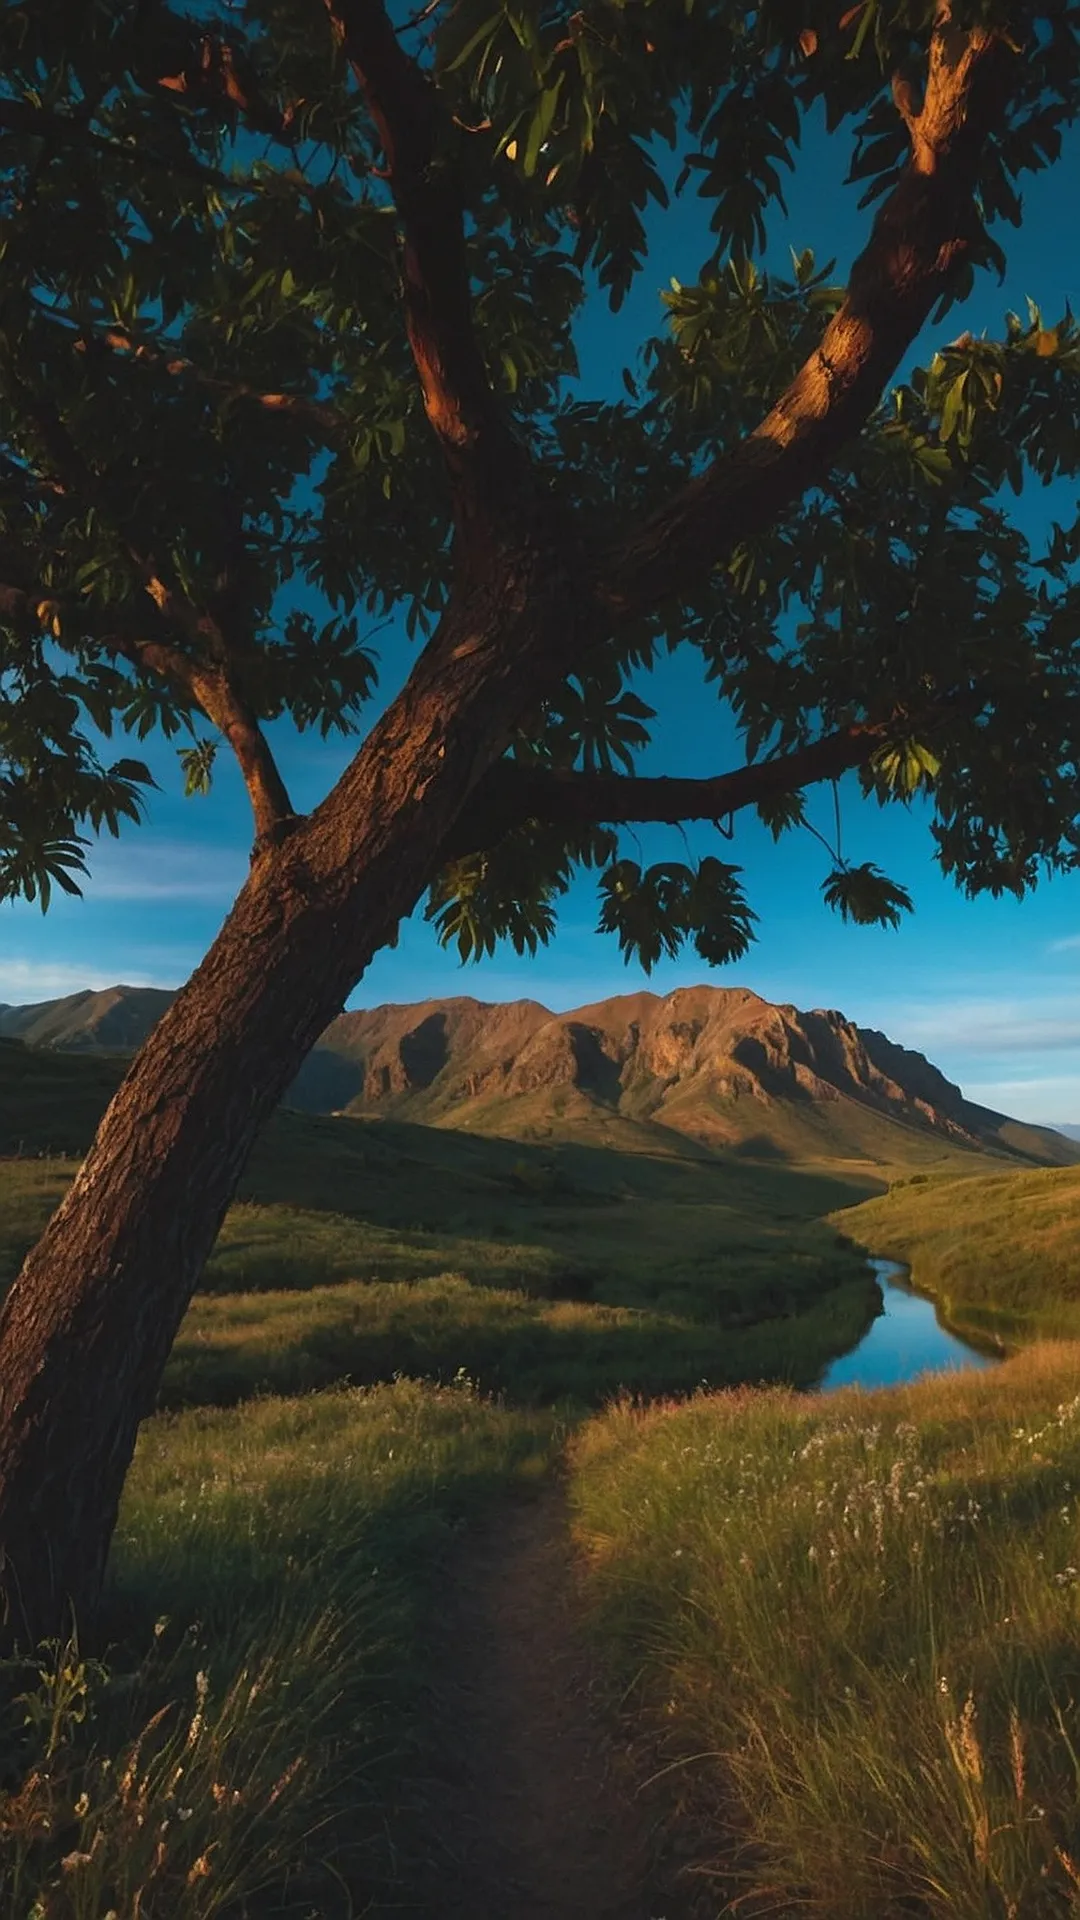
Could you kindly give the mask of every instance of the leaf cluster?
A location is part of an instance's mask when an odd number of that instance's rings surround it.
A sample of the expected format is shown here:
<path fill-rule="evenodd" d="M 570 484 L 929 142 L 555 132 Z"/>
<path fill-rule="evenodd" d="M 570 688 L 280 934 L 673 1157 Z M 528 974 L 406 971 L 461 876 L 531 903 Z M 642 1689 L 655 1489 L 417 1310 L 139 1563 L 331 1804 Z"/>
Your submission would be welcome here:
<path fill-rule="evenodd" d="M 662 957 L 676 958 L 686 943 L 709 965 L 722 966 L 744 956 L 753 938 L 754 916 L 739 885 L 740 869 L 707 855 L 694 866 L 677 862 L 659 862 L 644 869 L 636 862 L 623 858 L 612 863 L 601 876 L 599 930 L 615 933 L 625 960 L 636 961 L 648 974 Z"/>

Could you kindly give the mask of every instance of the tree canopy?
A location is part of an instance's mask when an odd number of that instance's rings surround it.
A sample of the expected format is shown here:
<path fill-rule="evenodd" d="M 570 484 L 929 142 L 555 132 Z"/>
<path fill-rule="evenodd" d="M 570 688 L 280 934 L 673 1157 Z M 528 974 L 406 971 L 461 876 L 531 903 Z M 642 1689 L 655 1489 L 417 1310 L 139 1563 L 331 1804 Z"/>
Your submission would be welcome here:
<path fill-rule="evenodd" d="M 432 860 L 427 914 L 464 956 L 547 940 L 574 872 L 596 869 L 601 925 L 646 966 L 688 941 L 712 965 L 745 951 L 755 916 L 725 852 L 644 867 L 619 828 L 640 820 L 716 820 L 753 804 L 776 836 L 800 827 L 804 786 L 852 770 L 883 801 L 932 794 L 939 861 L 965 888 L 1021 891 L 1080 853 L 1080 516 L 1036 543 L 1009 513 L 1012 496 L 1080 469 L 1080 329 L 1072 316 L 1008 315 L 999 338 L 949 337 L 948 312 L 982 269 L 1000 269 L 1027 175 L 1053 164 L 1080 100 L 1080 6 L 979 0 L 767 0 L 751 8 L 717 0 L 434 0 L 416 12 L 368 0 L 16 0 L 0 12 L 3 278 L 0 377 L 0 894 L 48 901 L 53 887 L 77 891 L 93 833 L 135 826 L 151 779 L 137 745 L 156 730 L 175 742 L 189 791 L 206 789 L 222 745 L 235 752 L 251 798 L 257 847 L 280 844 L 296 817 L 264 728 L 268 720 L 359 734 L 376 676 L 371 629 L 399 613 L 418 648 L 436 631 L 458 585 L 512 546 L 509 523 L 541 518 L 587 610 L 576 649 L 524 686 L 503 757 L 480 774 Z M 573 334 L 586 298 L 620 304 L 646 264 L 645 213 L 675 191 L 703 197 L 714 243 L 694 285 L 670 285 L 665 332 L 648 342 L 618 401 L 582 397 Z M 867 243 L 845 287 L 807 250 L 781 278 L 760 264 L 810 114 L 845 145 L 867 209 Z M 738 725 L 746 759 L 706 780 L 642 778 L 634 771 L 655 715 L 640 695 L 641 671 L 674 647 L 693 647 Z M 836 850 L 824 897 L 854 922 L 895 921 L 908 897 L 873 866 L 846 866 Z M 922 368 L 892 388 L 894 370 L 928 318 L 939 334 Z"/>

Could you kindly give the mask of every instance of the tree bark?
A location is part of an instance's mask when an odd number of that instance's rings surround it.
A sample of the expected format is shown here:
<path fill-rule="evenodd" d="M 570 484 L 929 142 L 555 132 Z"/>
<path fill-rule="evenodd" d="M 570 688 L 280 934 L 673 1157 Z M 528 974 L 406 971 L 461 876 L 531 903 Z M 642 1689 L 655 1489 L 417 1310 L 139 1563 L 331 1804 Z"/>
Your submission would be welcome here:
<path fill-rule="evenodd" d="M 139 1423 L 151 1409 L 172 1342 L 260 1126 L 376 951 L 390 941 L 439 864 L 441 842 L 478 778 L 502 753 L 515 723 L 574 657 L 581 599 L 559 558 L 566 543 L 528 534 L 511 552 L 491 557 L 486 581 L 460 595 L 401 693 L 327 800 L 278 844 L 258 851 L 248 880 L 207 957 L 147 1041 L 110 1107 L 70 1192 L 21 1271 L 0 1315 L 0 1577 L 8 1639 L 28 1644 L 93 1618 L 116 1514 Z"/>

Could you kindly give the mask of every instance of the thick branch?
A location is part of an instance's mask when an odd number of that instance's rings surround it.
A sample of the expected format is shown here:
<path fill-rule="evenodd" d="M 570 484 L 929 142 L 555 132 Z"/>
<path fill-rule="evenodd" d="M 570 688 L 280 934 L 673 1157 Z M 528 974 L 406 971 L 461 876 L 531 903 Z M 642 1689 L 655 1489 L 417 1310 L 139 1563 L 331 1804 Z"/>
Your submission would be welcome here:
<path fill-rule="evenodd" d="M 265 736 L 245 703 L 236 693 L 223 669 L 208 667 L 194 661 L 178 649 L 152 641 L 116 642 L 114 647 L 132 661 L 178 683 L 192 698 L 228 743 L 238 763 L 252 807 L 257 850 L 280 839 L 296 817 L 287 789 Z"/>
<path fill-rule="evenodd" d="M 262 730 L 229 684 L 222 670 L 203 661 L 194 660 L 178 646 L 148 637 L 134 629 L 128 633 L 113 631 L 98 640 L 103 649 L 130 662 L 137 670 L 149 670 L 169 680 L 187 694 L 225 738 L 239 764 L 251 802 L 259 848 L 278 839 L 295 817 L 285 786 Z M 43 588 L 28 588 L 8 582 L 0 582 L 0 619 L 49 627 L 54 620 L 61 621 L 61 632 L 85 622 L 85 607 Z"/>
<path fill-rule="evenodd" d="M 720 820 L 744 807 L 841 774 L 866 763 L 898 729 L 899 721 L 856 723 L 790 753 L 709 778 L 639 777 L 526 767 L 505 759 L 496 764 L 477 787 L 444 847 L 445 858 L 457 858 L 493 846 L 509 832 L 531 820 L 571 831 L 597 825 L 643 822 L 677 824 L 686 820 Z"/>
<path fill-rule="evenodd" d="M 1000 32 L 984 26 L 963 33 L 952 24 L 950 4 L 942 0 L 932 38 L 924 100 L 918 116 L 907 110 L 912 152 L 903 173 L 877 214 L 868 244 L 853 266 L 845 301 L 795 379 L 751 436 L 626 537 L 606 556 L 599 569 L 599 595 L 613 614 L 639 615 L 703 577 L 734 545 L 764 530 L 787 504 L 823 475 L 839 447 L 862 428 L 911 343 L 982 233 L 974 199 L 979 165 L 988 135 L 999 122 L 1014 55 Z"/>
<path fill-rule="evenodd" d="M 436 88 L 401 47 L 381 0 L 324 0 L 333 28 L 355 73 L 382 142 L 390 185 L 403 230 L 403 291 L 406 326 L 427 413 L 453 475 L 459 518 L 504 519 L 508 501 L 528 474 L 527 456 L 511 433 L 489 381 L 474 331 L 461 202 L 451 158 L 439 153 L 439 109 Z"/>
<path fill-rule="evenodd" d="M 279 838 L 296 816 L 267 740 L 230 672 L 227 642 L 211 615 L 196 608 L 183 592 L 170 586 L 124 528 L 118 528 L 133 565 L 170 638 L 123 637 L 111 640 L 111 650 L 174 681 L 195 701 L 210 722 L 219 729 L 235 755 L 247 788 L 254 819 L 257 848 Z M 10 367 L 8 371 L 20 403 L 44 448 L 58 486 L 88 504 L 98 505 L 103 486 L 53 407 L 43 402 Z"/>

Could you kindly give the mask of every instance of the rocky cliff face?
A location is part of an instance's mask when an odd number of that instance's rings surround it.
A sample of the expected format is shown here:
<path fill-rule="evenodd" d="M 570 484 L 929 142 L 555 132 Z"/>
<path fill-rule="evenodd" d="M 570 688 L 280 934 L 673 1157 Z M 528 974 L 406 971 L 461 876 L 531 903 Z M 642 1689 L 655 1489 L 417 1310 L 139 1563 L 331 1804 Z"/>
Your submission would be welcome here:
<path fill-rule="evenodd" d="M 327 1030 L 289 1093 L 289 1103 L 313 1111 L 375 1115 L 507 1132 L 630 1123 L 660 1127 L 711 1148 L 804 1154 L 894 1156 L 896 1126 L 949 1143 L 1057 1163 L 1080 1159 L 1080 1150 L 1049 1130 L 1026 1127 L 975 1106 L 926 1059 L 832 1010 L 804 1011 L 767 1002 L 748 990 L 700 986 L 658 996 L 647 992 L 625 995 L 557 1015 L 532 999 L 492 1005 L 465 996 L 344 1013 Z M 0 1032 L 63 1051 L 122 1052 L 134 1049 L 173 997 L 163 991 L 120 987 L 29 1007 L 0 1008 Z"/>
<path fill-rule="evenodd" d="M 465 998 L 342 1015 L 325 1034 L 319 1049 L 351 1058 L 358 1070 L 358 1085 L 349 1110 L 438 1118 L 454 1113 L 466 1126 L 480 1117 L 478 1109 L 525 1096 L 572 1094 L 599 1108 L 658 1123 L 717 1143 L 741 1137 L 781 1109 L 823 1109 L 845 1103 L 962 1144 L 986 1144 L 989 1115 L 965 1102 L 962 1093 L 922 1056 L 895 1045 L 879 1033 L 861 1029 L 834 1010 L 802 1012 L 792 1006 L 774 1005 L 747 990 L 694 987 L 663 996 L 631 994 L 555 1016 L 532 1000 L 491 1007 Z"/>

